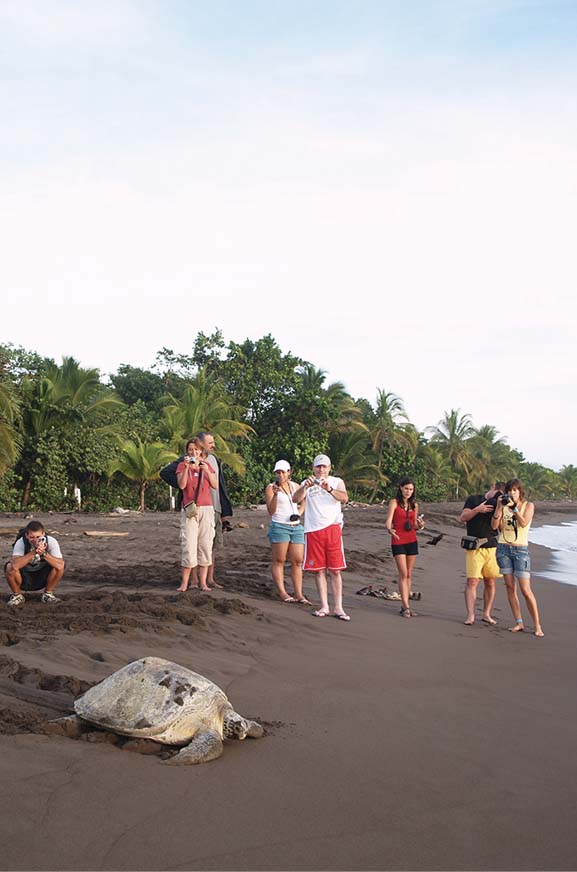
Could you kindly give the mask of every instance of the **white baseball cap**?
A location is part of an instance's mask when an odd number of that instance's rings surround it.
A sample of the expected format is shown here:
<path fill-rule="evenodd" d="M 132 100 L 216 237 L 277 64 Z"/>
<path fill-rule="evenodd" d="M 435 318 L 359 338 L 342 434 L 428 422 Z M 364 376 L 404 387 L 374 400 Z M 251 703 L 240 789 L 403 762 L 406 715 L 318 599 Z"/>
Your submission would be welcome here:
<path fill-rule="evenodd" d="M 289 463 L 285 460 L 280 459 L 276 464 L 274 468 L 274 472 L 280 471 L 289 472 L 291 468 Z"/>
<path fill-rule="evenodd" d="M 313 467 L 322 466 L 331 466 L 331 462 L 329 457 L 324 454 L 320 454 L 315 457 L 313 463 Z"/>

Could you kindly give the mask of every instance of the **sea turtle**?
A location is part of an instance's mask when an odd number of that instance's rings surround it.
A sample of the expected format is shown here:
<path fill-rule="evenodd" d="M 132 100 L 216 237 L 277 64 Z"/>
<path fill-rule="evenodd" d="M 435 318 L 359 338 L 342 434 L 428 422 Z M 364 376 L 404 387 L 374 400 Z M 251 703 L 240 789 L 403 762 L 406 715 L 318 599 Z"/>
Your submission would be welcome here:
<path fill-rule="evenodd" d="M 112 674 L 79 697 L 74 704 L 76 715 L 82 720 L 113 732 L 135 737 L 148 738 L 167 745 L 184 746 L 180 752 L 166 761 L 172 764 L 193 764 L 211 761 L 221 755 L 223 750 L 223 738 L 243 740 L 246 736 L 259 739 L 264 733 L 262 726 L 255 721 L 247 720 L 234 711 L 225 693 L 207 678 L 173 662 L 154 657 L 146 657 L 130 663 Z"/>

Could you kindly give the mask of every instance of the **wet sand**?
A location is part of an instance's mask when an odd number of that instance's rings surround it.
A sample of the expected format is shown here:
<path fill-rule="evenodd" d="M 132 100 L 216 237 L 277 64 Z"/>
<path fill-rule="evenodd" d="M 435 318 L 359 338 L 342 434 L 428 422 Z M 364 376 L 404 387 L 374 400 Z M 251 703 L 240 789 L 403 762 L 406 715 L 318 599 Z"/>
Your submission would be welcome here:
<path fill-rule="evenodd" d="M 423 592 L 417 619 L 401 619 L 398 603 L 354 594 L 368 582 L 395 590 L 395 570 L 384 528 L 384 508 L 349 507 L 345 513 L 345 546 L 349 567 L 345 575 L 345 605 L 352 622 L 312 618 L 310 608 L 278 602 L 270 583 L 265 511 L 261 508 L 238 510 L 216 574 L 224 590 L 178 595 L 178 519 L 174 514 L 38 515 L 60 541 L 68 565 L 58 606 L 44 606 L 32 594 L 20 611 L 0 606 L 1 869 L 24 870 L 545 869 L 577 869 L 574 813 L 577 758 L 574 752 L 577 712 L 575 639 L 577 588 L 534 577 L 546 638 L 506 632 L 511 619 L 503 585 L 498 588 L 495 612 L 499 624 L 464 626 L 464 556 L 458 545 L 463 530 L 456 522 L 462 504 L 424 506 L 428 524 L 414 576 L 414 588 Z M 227 743 L 221 759 L 193 767 L 167 767 L 149 745 L 119 747 L 94 737 L 76 741 L 45 733 L 48 721 L 71 711 L 74 697 L 124 664 L 145 654 L 165 657 L 203 673 L 222 686 L 239 712 L 263 722 L 268 732 L 263 740 Z M 577 519 L 577 504 L 537 504 L 536 524 Z M 1 515 L 0 532 L 24 525 L 22 516 Z M 546 565 L 548 549 L 530 546 L 535 570 Z M 128 533 L 127 537 L 90 538 L 87 529 Z M 12 535 L 0 535 L 3 562 L 11 551 Z M 313 578 L 307 577 L 304 590 L 315 600 Z M 445 534 L 436 547 L 428 544 L 429 534 Z"/>

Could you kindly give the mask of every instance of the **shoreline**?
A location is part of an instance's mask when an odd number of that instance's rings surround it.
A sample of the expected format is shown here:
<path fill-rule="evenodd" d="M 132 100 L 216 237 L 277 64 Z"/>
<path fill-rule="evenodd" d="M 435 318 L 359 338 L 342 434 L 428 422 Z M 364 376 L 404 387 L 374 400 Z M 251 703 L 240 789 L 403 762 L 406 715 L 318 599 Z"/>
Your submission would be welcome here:
<path fill-rule="evenodd" d="M 464 557 L 458 543 L 464 528 L 456 522 L 463 503 L 424 505 L 429 531 L 444 532 L 437 547 L 423 541 L 414 575 L 414 588 L 423 592 L 416 620 L 401 620 L 397 603 L 354 594 L 367 582 L 394 589 L 396 573 L 384 529 L 385 509 L 353 506 L 345 511 L 345 606 L 352 622 L 313 618 L 309 608 L 283 604 L 272 596 L 265 512 L 257 507 L 235 511 L 235 524 L 217 568 L 223 591 L 178 595 L 178 517 L 170 513 L 138 515 L 40 516 L 58 535 L 67 563 L 61 602 L 53 611 L 31 598 L 17 615 L 1 606 L 0 695 L 3 854 L 0 869 L 57 870 L 338 870 L 577 869 L 573 807 L 577 768 L 574 752 L 574 725 L 576 721 L 574 631 L 577 620 L 577 594 L 573 586 L 533 578 L 546 638 L 507 633 L 510 615 L 502 583 L 497 588 L 494 628 L 480 622 L 464 627 Z M 166 767 L 155 757 L 102 744 L 42 734 L 42 723 L 68 711 L 83 682 L 94 683 L 131 660 L 147 654 L 164 657 L 205 674 L 223 688 L 238 711 L 265 724 L 267 735 L 259 741 L 227 742 L 222 758 L 199 767 Z M 577 517 L 577 504 L 541 508 L 536 516 L 545 523 Z M 90 539 L 85 530 L 129 533 L 124 538 Z M 530 545 L 535 568 L 545 562 L 549 548 Z M 18 516 L 1 516 L 0 528 L 11 527 Z M 315 602 L 313 579 L 306 577 L 304 589 Z M 3 555 L 10 539 L 1 536 Z"/>

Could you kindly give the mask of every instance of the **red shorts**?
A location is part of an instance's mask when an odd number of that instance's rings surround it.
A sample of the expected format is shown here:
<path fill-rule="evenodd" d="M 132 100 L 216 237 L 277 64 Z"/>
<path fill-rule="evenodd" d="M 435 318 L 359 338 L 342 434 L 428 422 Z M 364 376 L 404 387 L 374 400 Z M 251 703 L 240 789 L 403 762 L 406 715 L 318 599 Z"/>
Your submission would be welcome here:
<path fill-rule="evenodd" d="M 307 571 L 317 572 L 326 569 L 334 571 L 346 569 L 346 564 L 342 539 L 342 528 L 338 523 L 323 529 L 305 533 L 305 547 L 303 569 Z"/>

